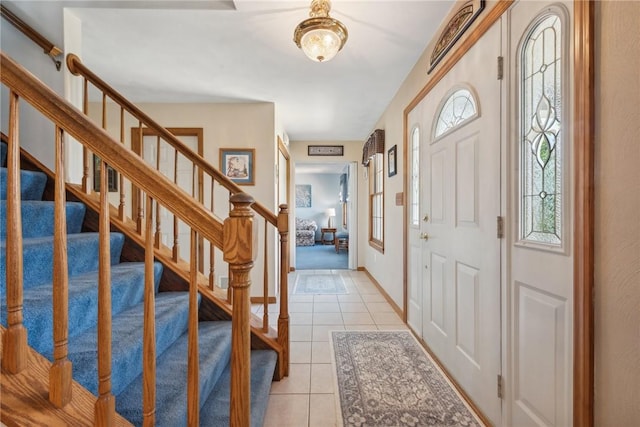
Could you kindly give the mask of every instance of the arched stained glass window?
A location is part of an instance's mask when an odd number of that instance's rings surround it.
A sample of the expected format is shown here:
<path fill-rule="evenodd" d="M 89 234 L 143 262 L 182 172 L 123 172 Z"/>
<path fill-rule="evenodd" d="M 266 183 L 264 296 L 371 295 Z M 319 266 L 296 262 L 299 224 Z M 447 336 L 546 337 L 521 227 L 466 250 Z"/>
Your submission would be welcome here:
<path fill-rule="evenodd" d="M 454 91 L 443 104 L 437 119 L 434 135 L 434 139 L 441 136 L 455 128 L 460 126 L 478 116 L 476 99 L 468 89 L 463 88 Z"/>
<path fill-rule="evenodd" d="M 420 144 L 420 135 L 419 128 L 415 127 L 411 136 L 411 144 L 410 148 L 411 152 L 411 197 L 411 226 L 419 226 L 420 192 L 420 152 L 419 148 Z"/>
<path fill-rule="evenodd" d="M 520 240 L 559 246 L 562 241 L 563 132 L 562 107 L 563 37 L 560 17 L 554 13 L 543 17 L 532 28 L 527 38 L 522 45 L 520 55 L 520 80 L 519 133 L 521 174 L 520 179 Z"/>

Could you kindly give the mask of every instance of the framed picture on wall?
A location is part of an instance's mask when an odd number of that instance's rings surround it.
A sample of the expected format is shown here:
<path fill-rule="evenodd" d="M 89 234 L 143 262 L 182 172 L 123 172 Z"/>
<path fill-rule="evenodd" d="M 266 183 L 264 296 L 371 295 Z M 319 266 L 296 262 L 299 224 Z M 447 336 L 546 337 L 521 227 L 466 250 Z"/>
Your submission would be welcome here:
<path fill-rule="evenodd" d="M 254 175 L 255 169 L 255 149 L 242 149 L 220 148 L 219 152 L 220 162 L 220 169 L 224 174 L 227 177 L 235 183 L 239 185 L 254 185 L 255 181 Z"/>
<path fill-rule="evenodd" d="M 392 146 L 388 151 L 388 177 L 391 177 L 397 174 L 397 145 Z"/>
<path fill-rule="evenodd" d="M 295 198 L 296 207 L 306 208 L 312 206 L 312 200 L 311 185 L 305 185 L 296 185 Z"/>

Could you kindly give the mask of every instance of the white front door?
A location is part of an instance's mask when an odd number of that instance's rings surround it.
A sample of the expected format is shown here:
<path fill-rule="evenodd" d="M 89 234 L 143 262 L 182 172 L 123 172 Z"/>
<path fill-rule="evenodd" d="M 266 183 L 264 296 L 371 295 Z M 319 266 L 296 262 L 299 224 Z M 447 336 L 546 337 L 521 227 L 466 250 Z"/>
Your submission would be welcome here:
<path fill-rule="evenodd" d="M 434 88 L 423 101 L 422 119 L 424 131 L 422 161 L 422 210 L 429 216 L 422 222 L 420 232 L 428 237 L 421 240 L 424 270 L 422 335 L 427 344 L 485 416 L 494 424 L 501 425 L 501 403 L 496 390 L 497 377 L 501 372 L 501 278 L 500 274 L 501 242 L 497 234 L 497 219 L 501 214 L 501 82 L 496 78 L 497 59 L 501 51 L 501 26 L 497 22 Z"/>
<path fill-rule="evenodd" d="M 508 11 L 509 27 L 508 37 L 509 55 L 509 130 L 507 138 L 507 150 L 512 172 L 509 177 L 509 246 L 510 258 L 507 265 L 508 332 L 507 357 L 508 367 L 505 424 L 517 426 L 570 426 L 572 422 L 573 293 L 572 210 L 571 160 L 572 64 L 571 46 L 572 34 L 572 3 L 523 2 L 519 1 Z"/>

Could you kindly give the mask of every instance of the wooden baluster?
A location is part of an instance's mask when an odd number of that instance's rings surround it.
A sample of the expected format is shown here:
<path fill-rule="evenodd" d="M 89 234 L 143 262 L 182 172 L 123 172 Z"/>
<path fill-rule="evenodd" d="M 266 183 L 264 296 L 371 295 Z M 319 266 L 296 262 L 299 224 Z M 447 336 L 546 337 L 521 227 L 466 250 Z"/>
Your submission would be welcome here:
<path fill-rule="evenodd" d="M 177 216 L 173 214 L 173 250 L 172 248 L 173 261 L 177 262 L 179 258 L 179 253 L 180 249 L 179 242 L 179 224 Z M 174 182 L 177 186 L 178 182 L 177 176 L 178 166 L 178 152 L 177 148 L 174 152 Z"/>
<path fill-rule="evenodd" d="M 120 196 L 118 212 L 119 220 L 124 221 L 126 216 L 125 211 L 126 202 L 125 201 L 125 187 L 124 176 L 121 172 L 119 175 L 120 192 Z M 125 144 L 125 134 L 124 111 L 124 107 L 121 107 L 120 112 L 120 140 L 123 145 Z"/>
<path fill-rule="evenodd" d="M 289 375 L 290 346 L 289 341 L 289 327 L 288 296 L 289 251 L 289 216 L 288 207 L 285 203 L 279 206 L 278 224 L 278 228 L 280 236 L 280 312 L 278 322 L 278 341 L 283 349 L 283 362 L 280 368 L 281 378 Z"/>
<path fill-rule="evenodd" d="M 68 357 L 68 277 L 66 209 L 65 174 L 63 160 L 64 156 L 63 137 L 63 130 L 56 126 L 55 135 L 56 151 L 55 158 L 54 234 L 54 240 L 53 293 L 52 297 L 53 303 L 53 317 L 54 361 L 49 373 L 49 401 L 60 409 L 72 400 L 72 364 Z"/>
<path fill-rule="evenodd" d="M 110 223 L 109 212 L 107 163 L 100 159 L 101 164 L 100 187 L 99 239 L 99 269 L 98 292 L 98 326 L 97 330 L 98 346 L 98 398 L 95 404 L 95 426 L 113 426 L 115 414 L 115 398 L 111 392 L 112 334 L 111 289 Z"/>
<path fill-rule="evenodd" d="M 227 265 L 227 274 L 228 278 L 227 291 L 227 301 L 229 304 L 233 304 L 233 296 L 232 287 L 231 285 L 233 272 L 230 267 L 231 266 Z M 229 191 L 229 200 L 230 200 L 233 194 Z M 231 202 L 230 204 L 230 211 L 231 209 Z"/>
<path fill-rule="evenodd" d="M 145 231 L 145 281 L 143 347 L 144 345 L 143 380 L 143 426 L 151 426 L 155 425 L 156 401 L 156 349 L 155 344 L 156 340 L 155 325 L 155 289 L 154 266 L 154 252 L 152 234 L 152 223 L 153 201 L 151 197 L 147 195 L 146 202 L 146 211 L 147 213 Z"/>
<path fill-rule="evenodd" d="M 188 342 L 188 394 L 187 398 L 188 412 L 188 426 L 199 426 L 199 363 L 198 330 L 198 300 L 197 302 L 198 289 L 197 240 L 198 236 L 196 231 L 192 229 L 190 237 L 191 242 L 190 249 L 190 275 L 189 298 L 189 319 Z"/>
<path fill-rule="evenodd" d="M 102 97 L 102 127 L 106 132 L 107 126 L 107 114 L 106 107 L 107 109 L 106 103 L 107 97 L 106 93 L 103 92 Z"/>
<path fill-rule="evenodd" d="M 87 148 L 83 144 L 83 170 L 82 185 L 82 189 L 84 193 L 89 194 L 91 190 L 89 182 L 89 152 Z M 88 107 L 89 103 L 88 98 L 88 81 L 86 77 L 83 80 L 83 113 L 88 116 Z"/>
<path fill-rule="evenodd" d="M 137 196 L 137 212 L 136 225 L 137 233 L 141 235 L 142 234 L 144 211 L 143 206 L 142 193 L 141 189 L 137 188 L 136 190 Z M 144 150 L 143 133 L 142 123 L 143 122 L 139 121 L 138 130 L 139 139 L 141 147 L 141 152 L 143 157 Z"/>
<path fill-rule="evenodd" d="M 19 96 L 14 92 L 10 91 L 8 148 L 7 157 L 7 173 L 6 254 L 6 282 L 7 328 L 3 336 L 3 349 L 2 366 L 9 372 L 14 374 L 23 370 L 27 364 L 27 331 L 23 324 L 23 250 L 22 229 L 20 179 L 19 130 L 19 111 L 18 106 Z"/>
<path fill-rule="evenodd" d="M 198 171 L 196 165 L 192 163 L 192 185 L 191 194 L 192 198 L 196 199 L 196 189 L 198 193 L 198 201 L 202 202 L 202 198 L 200 192 L 200 183 Z M 198 262 L 198 271 L 204 275 L 204 251 L 203 240 L 199 235 L 196 250 Z"/>
<path fill-rule="evenodd" d="M 209 286 L 212 291 L 215 289 L 215 250 L 216 248 L 214 244 L 210 242 L 210 247 L 209 280 Z M 212 213 L 214 213 L 214 186 L 215 182 L 212 178 L 211 183 L 211 197 L 210 208 Z"/>
<path fill-rule="evenodd" d="M 263 331 L 268 333 L 269 327 L 269 306 L 268 273 L 268 238 L 267 234 L 268 228 L 268 223 L 266 219 L 264 221 L 264 256 L 263 263 L 264 267 L 263 276 L 263 295 L 264 299 L 263 304 Z"/>
<path fill-rule="evenodd" d="M 230 402 L 230 426 L 246 427 L 250 425 L 250 379 L 251 375 L 250 354 L 251 349 L 250 344 L 250 272 L 254 264 L 257 249 L 253 247 L 253 212 L 249 208 L 254 201 L 252 197 L 243 193 L 231 195 L 230 201 L 234 205 L 228 217 L 224 222 L 224 260 L 229 263 L 231 274 L 230 286 L 233 290 L 231 373 Z"/>
<path fill-rule="evenodd" d="M 156 219 L 155 242 L 155 247 L 160 249 L 161 241 L 161 228 L 160 205 L 159 202 L 156 206 Z M 161 141 L 160 136 L 157 136 L 156 151 L 156 170 L 160 171 L 160 145 Z"/>

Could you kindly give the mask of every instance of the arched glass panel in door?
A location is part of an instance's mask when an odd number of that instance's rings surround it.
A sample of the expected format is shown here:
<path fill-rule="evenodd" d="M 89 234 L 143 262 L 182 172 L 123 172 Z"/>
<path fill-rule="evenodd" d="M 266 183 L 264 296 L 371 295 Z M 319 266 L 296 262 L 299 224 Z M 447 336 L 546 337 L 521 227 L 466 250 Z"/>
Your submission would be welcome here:
<path fill-rule="evenodd" d="M 561 21 L 559 16 L 552 14 L 543 17 L 534 25 L 522 45 L 520 53 L 519 112 L 520 170 L 520 240 L 557 246 L 562 243 L 563 185 L 563 141 L 562 98 L 563 49 Z"/>
<path fill-rule="evenodd" d="M 445 134 L 466 123 L 478 116 L 477 103 L 471 91 L 465 88 L 461 88 L 452 92 L 443 103 L 437 118 L 434 133 L 434 140 Z"/>

